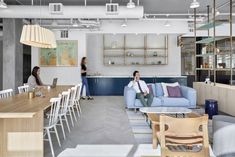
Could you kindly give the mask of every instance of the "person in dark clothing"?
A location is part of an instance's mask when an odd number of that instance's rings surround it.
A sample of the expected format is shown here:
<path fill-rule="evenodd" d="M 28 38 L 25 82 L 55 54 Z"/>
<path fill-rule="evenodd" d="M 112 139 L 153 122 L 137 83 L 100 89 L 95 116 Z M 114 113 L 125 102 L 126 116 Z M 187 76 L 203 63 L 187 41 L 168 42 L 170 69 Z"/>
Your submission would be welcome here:
<path fill-rule="evenodd" d="M 80 95 L 82 96 L 83 90 L 85 85 L 86 91 L 86 95 L 88 100 L 93 100 L 93 97 L 90 96 L 90 94 L 87 78 L 86 79 L 87 71 L 87 67 L 86 65 L 87 61 L 86 57 L 83 57 L 81 61 L 81 75 L 82 83 L 82 87 Z M 85 99 L 85 97 L 80 97 L 83 99 Z"/>

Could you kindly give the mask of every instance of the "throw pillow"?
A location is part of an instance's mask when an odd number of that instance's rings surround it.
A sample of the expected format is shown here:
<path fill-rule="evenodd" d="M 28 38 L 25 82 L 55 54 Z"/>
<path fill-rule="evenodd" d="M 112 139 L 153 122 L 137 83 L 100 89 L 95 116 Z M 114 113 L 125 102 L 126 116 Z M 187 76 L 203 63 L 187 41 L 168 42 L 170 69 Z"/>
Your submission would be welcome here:
<path fill-rule="evenodd" d="M 153 95 L 154 95 L 152 87 L 152 84 L 148 84 L 147 86 L 149 90 L 149 92 Z"/>
<path fill-rule="evenodd" d="M 171 87 L 172 86 L 167 86 L 167 89 L 169 97 L 182 97 L 181 91 L 179 86 Z"/>
<path fill-rule="evenodd" d="M 164 96 L 164 94 L 161 83 L 155 83 L 155 89 L 157 98 L 158 97 Z"/>
<path fill-rule="evenodd" d="M 168 97 L 168 92 L 166 86 L 172 86 L 170 87 L 180 86 L 178 82 L 174 82 L 176 83 L 161 83 L 162 85 L 164 96 L 164 97 Z"/>

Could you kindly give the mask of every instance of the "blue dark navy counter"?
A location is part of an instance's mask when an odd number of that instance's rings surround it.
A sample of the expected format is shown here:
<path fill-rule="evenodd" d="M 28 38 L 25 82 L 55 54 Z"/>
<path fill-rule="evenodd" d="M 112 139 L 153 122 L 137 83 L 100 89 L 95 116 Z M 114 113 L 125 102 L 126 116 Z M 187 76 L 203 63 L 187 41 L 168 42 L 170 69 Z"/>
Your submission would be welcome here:
<path fill-rule="evenodd" d="M 123 95 L 124 87 L 134 78 L 130 76 L 87 76 L 90 91 L 91 95 L 96 96 L 119 96 Z M 140 79 L 143 80 L 147 83 L 155 83 L 164 82 L 169 83 L 178 82 L 182 85 L 188 86 L 187 85 L 187 76 L 144 76 Z"/>

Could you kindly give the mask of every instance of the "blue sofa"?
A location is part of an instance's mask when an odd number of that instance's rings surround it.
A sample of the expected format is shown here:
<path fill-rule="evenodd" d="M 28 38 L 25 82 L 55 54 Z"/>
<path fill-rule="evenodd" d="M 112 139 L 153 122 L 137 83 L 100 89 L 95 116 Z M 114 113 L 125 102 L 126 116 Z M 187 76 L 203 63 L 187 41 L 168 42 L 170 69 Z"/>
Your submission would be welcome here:
<path fill-rule="evenodd" d="M 180 86 L 181 92 L 183 97 L 181 98 L 164 97 L 163 91 L 161 83 L 156 83 L 154 84 L 148 84 L 152 86 L 152 88 L 154 97 L 153 102 L 151 106 L 154 107 L 181 107 L 192 108 L 196 108 L 196 90 L 192 88 L 184 86 Z M 127 108 L 132 109 L 130 108 L 136 109 L 134 108 L 139 108 L 143 107 L 139 99 L 136 99 L 136 93 L 134 89 L 129 87 L 125 86 L 124 91 L 124 97 L 126 105 Z"/>

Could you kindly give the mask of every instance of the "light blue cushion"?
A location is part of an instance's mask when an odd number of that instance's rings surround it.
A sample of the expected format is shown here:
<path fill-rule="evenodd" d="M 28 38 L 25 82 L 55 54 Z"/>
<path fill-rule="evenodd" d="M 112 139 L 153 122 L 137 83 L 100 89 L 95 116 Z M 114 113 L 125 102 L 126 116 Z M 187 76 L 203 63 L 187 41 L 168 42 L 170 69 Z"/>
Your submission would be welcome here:
<path fill-rule="evenodd" d="M 184 98 L 179 98 L 165 97 L 161 97 L 162 102 L 162 106 L 171 107 L 186 107 L 190 105 L 190 103 L 188 99 Z"/>
<path fill-rule="evenodd" d="M 161 83 L 155 83 L 155 89 L 156 91 L 155 92 L 158 98 L 159 97 L 164 95 Z"/>
<path fill-rule="evenodd" d="M 156 97 L 154 97 L 153 100 L 151 107 L 155 107 L 159 106 L 160 108 L 161 104 L 161 99 L 160 99 Z M 135 106 L 138 107 L 143 107 L 143 106 L 139 99 L 136 99 L 135 102 Z"/>

